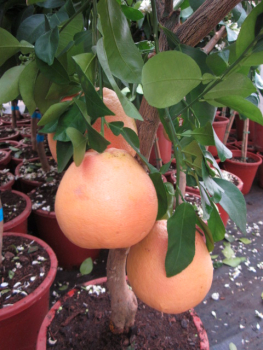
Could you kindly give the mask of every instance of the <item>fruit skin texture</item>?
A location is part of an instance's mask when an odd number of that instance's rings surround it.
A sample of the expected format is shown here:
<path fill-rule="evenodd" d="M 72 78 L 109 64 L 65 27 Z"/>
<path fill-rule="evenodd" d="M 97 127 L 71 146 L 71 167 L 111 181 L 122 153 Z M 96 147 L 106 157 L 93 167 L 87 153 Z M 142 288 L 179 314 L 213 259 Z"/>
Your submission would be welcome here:
<path fill-rule="evenodd" d="M 124 127 L 127 127 L 133 130 L 137 135 L 137 129 L 136 125 L 135 120 L 131 118 L 126 115 L 120 102 L 115 92 L 107 88 L 103 88 L 103 101 L 106 106 L 116 115 L 112 116 L 105 116 L 105 119 L 108 123 L 117 121 L 121 121 L 124 123 Z M 124 149 L 134 157 L 136 153 L 133 149 L 125 140 L 122 135 L 115 136 L 110 129 L 104 124 L 104 137 L 111 143 L 107 148 L 113 148 Z M 101 132 L 101 120 L 99 117 L 92 126 L 96 131 Z"/>
<path fill-rule="evenodd" d="M 88 248 L 126 248 L 142 240 L 150 231 L 155 223 L 158 207 L 157 195 L 152 181 L 135 159 L 125 151 L 111 148 L 100 154 L 93 150 L 88 151 L 79 167 L 72 163 L 63 176 L 56 195 L 55 206 L 55 211 L 58 223 L 61 229 L 70 241 L 81 247 Z"/>
<path fill-rule="evenodd" d="M 149 306 L 162 312 L 176 314 L 184 312 L 194 307 L 204 299 L 211 286 L 213 277 L 213 265 L 208 251 L 201 235 L 196 231 L 195 246 L 196 251 L 192 263 L 180 273 L 172 277 L 167 278 L 165 270 L 165 259 L 168 243 L 167 220 L 157 221 L 150 233 L 140 242 L 131 248 L 127 260 L 127 273 L 129 282 L 136 296 Z"/>
<path fill-rule="evenodd" d="M 56 149 L 57 141 L 55 140 L 53 140 L 53 138 L 55 134 L 56 133 L 48 133 L 47 135 L 47 139 L 50 151 L 52 156 L 57 163 L 57 156 Z"/>

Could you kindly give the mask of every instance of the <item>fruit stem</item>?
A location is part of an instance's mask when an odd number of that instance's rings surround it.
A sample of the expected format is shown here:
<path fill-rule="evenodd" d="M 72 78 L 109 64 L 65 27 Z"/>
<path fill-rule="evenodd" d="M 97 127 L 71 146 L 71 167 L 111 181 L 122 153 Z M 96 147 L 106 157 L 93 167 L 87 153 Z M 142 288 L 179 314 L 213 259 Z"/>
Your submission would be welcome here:
<path fill-rule="evenodd" d="M 111 312 L 110 328 L 113 333 L 118 334 L 124 333 L 128 332 L 130 328 L 134 325 L 135 321 L 135 317 L 137 310 L 138 306 L 137 299 L 135 295 L 128 285 L 126 281 L 126 262 L 127 256 L 129 252 L 129 248 L 123 248 L 121 249 L 114 249 L 109 251 L 107 262 L 107 285 L 110 293 L 111 301 Z"/>

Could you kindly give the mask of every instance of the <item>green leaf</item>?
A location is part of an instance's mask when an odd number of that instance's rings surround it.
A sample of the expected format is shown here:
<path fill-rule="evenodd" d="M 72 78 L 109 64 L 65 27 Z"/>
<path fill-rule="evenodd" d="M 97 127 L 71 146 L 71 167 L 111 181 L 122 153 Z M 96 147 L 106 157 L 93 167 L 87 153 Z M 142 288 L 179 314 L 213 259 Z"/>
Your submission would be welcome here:
<path fill-rule="evenodd" d="M 191 204 L 187 203 L 181 203 L 176 209 L 172 217 L 169 218 L 167 222 L 168 240 L 168 248 L 165 261 L 166 276 L 171 277 L 179 273 L 185 269 L 193 260 L 195 253 L 195 227 L 196 217 L 194 209 Z"/>
<path fill-rule="evenodd" d="M 195 11 L 206 1 L 204 0 L 189 0 L 189 3 L 190 5 L 193 9 Z"/>
<path fill-rule="evenodd" d="M 52 9 L 60 7 L 64 5 L 66 3 L 62 0 L 46 0 L 44 1 L 40 1 L 38 4 L 39 7 L 47 8 L 48 9 Z"/>
<path fill-rule="evenodd" d="M 32 44 L 45 32 L 45 15 L 43 14 L 35 14 L 31 16 L 26 18 L 20 25 L 17 32 L 17 38 L 20 42 L 20 40 L 25 40 Z"/>
<path fill-rule="evenodd" d="M 141 41 L 136 43 L 135 44 L 139 50 L 143 53 L 149 53 L 154 51 L 155 47 L 153 42 L 145 40 Z"/>
<path fill-rule="evenodd" d="M 145 97 L 149 104 L 158 108 L 163 108 L 171 106 L 181 101 L 181 99 L 193 89 L 201 83 L 201 72 L 199 67 L 192 58 L 180 52 L 174 51 L 165 51 L 167 52 L 162 52 L 151 58 L 144 66 L 142 74 L 142 83 Z"/>
<path fill-rule="evenodd" d="M 1 78 L 0 81 L 0 105 L 4 103 L 6 103 L 13 100 L 17 98 L 19 94 L 19 78 L 25 67 L 24 65 L 20 65 L 22 66 L 17 66 L 13 67 L 5 72 Z"/>
<path fill-rule="evenodd" d="M 207 123 L 204 127 L 197 128 L 193 130 L 188 130 L 180 135 L 185 136 L 190 136 L 192 137 L 201 144 L 205 146 L 209 145 L 213 145 L 215 144 L 213 135 L 213 131 L 211 123 Z"/>
<path fill-rule="evenodd" d="M 93 85 L 84 73 L 81 68 L 77 64 L 76 66 L 81 85 L 83 89 L 86 101 L 87 112 L 88 114 L 91 118 L 92 122 L 96 120 L 97 118 L 102 117 L 109 115 L 114 115 L 114 114 L 103 102 L 103 101 L 95 89 Z"/>
<path fill-rule="evenodd" d="M 57 152 L 58 168 L 58 172 L 61 173 L 65 168 L 73 155 L 73 147 L 71 142 L 63 142 L 57 141 Z"/>
<path fill-rule="evenodd" d="M 209 67 L 213 72 L 215 74 L 218 76 L 221 76 L 228 67 L 229 66 L 228 62 L 229 56 L 229 51 L 227 50 L 223 51 L 221 51 L 219 52 L 213 53 L 207 56 L 206 61 L 206 62 Z"/>
<path fill-rule="evenodd" d="M 56 130 L 55 137 L 54 135 L 54 140 L 64 141 L 65 142 L 69 141 L 66 131 L 67 128 L 70 127 L 74 128 L 78 130 L 82 133 L 84 133 L 87 127 L 87 124 L 81 113 L 78 108 L 74 103 L 64 114 L 60 116 Z"/>
<path fill-rule="evenodd" d="M 43 74 L 51 81 L 57 84 L 61 85 L 65 85 L 69 83 L 70 81 L 67 72 L 62 65 L 57 59 L 54 59 L 53 64 L 49 65 L 40 59 L 36 58 L 37 65 L 41 72 Z"/>
<path fill-rule="evenodd" d="M 80 267 L 80 273 L 83 275 L 87 275 L 91 273 L 93 269 L 93 262 L 91 258 L 87 258 L 87 259 L 83 261 Z"/>
<path fill-rule="evenodd" d="M 224 264 L 234 268 L 240 265 L 241 263 L 246 261 L 246 258 L 244 257 L 234 257 L 236 258 L 227 259 L 227 258 L 222 261 Z"/>
<path fill-rule="evenodd" d="M 240 241 L 245 244 L 246 244 L 246 245 L 251 243 L 252 241 L 247 238 L 243 237 L 244 238 L 239 238 L 239 242 Z"/>
<path fill-rule="evenodd" d="M 84 135 L 76 129 L 72 127 L 68 127 L 66 130 L 66 132 L 71 141 L 73 145 L 73 158 L 76 165 L 78 167 L 82 162 L 83 161 L 86 150 L 86 139 Z"/>
<path fill-rule="evenodd" d="M 245 20 L 242 25 L 241 28 L 238 38 L 236 42 L 236 53 L 238 59 L 242 54 L 248 47 L 253 41 L 258 33 L 256 33 L 256 27 L 258 18 L 259 18 L 263 11 L 263 3 L 261 2 L 251 11 L 249 15 Z"/>
<path fill-rule="evenodd" d="M 59 291 L 64 291 L 68 289 L 69 287 L 69 286 L 65 284 L 66 285 L 62 285 L 59 289 Z"/>
<path fill-rule="evenodd" d="M 230 259 L 234 257 L 235 257 L 235 253 L 231 247 L 230 243 L 226 243 L 225 246 L 226 247 L 222 250 L 222 254 L 226 257 L 224 258 Z"/>
<path fill-rule="evenodd" d="M 219 99 L 216 98 L 215 101 L 234 110 L 248 118 L 253 121 L 262 125 L 263 125 L 263 119 L 262 114 L 259 108 L 249 101 L 239 96 L 230 96 L 228 97 L 223 97 Z"/>
<path fill-rule="evenodd" d="M 126 17 L 128 19 L 132 21 L 137 21 L 143 18 L 144 18 L 144 16 L 142 12 L 134 8 L 130 7 L 126 5 L 121 5 L 121 9 L 122 11 Z"/>
<path fill-rule="evenodd" d="M 180 45 L 180 41 L 176 34 L 175 34 L 167 28 L 162 26 L 161 27 L 167 39 L 169 46 L 171 49 L 175 49 L 176 47 Z"/>
<path fill-rule="evenodd" d="M 213 209 L 207 222 L 208 222 L 208 225 L 211 231 L 213 236 L 213 240 L 216 242 L 220 241 L 224 238 L 226 230 L 217 208 L 215 204 L 213 202 L 212 207 L 213 205 Z"/>
<path fill-rule="evenodd" d="M 138 135 L 131 129 L 126 127 L 124 127 L 121 131 L 122 136 L 123 136 L 128 143 L 136 150 L 139 150 L 139 146 L 140 147 Z"/>
<path fill-rule="evenodd" d="M 206 246 L 209 252 L 213 251 L 214 247 L 214 241 L 212 232 L 209 227 L 201 218 L 196 215 L 197 224 L 202 230 L 205 235 L 206 239 Z"/>
<path fill-rule="evenodd" d="M 235 344 L 231 342 L 229 345 L 229 350 L 237 350 L 237 348 Z"/>
<path fill-rule="evenodd" d="M 116 121 L 118 122 L 112 122 L 108 124 L 111 130 L 115 136 L 119 136 L 121 133 L 123 129 L 124 125 L 124 123 L 120 121 Z"/>
<path fill-rule="evenodd" d="M 53 104 L 58 102 L 59 101 L 58 97 L 57 99 L 46 99 L 46 96 L 49 90 L 52 83 L 44 74 L 40 73 L 37 78 L 36 80 L 34 92 L 34 99 L 36 103 L 37 106 L 42 114 L 44 114 L 49 107 Z"/>
<path fill-rule="evenodd" d="M 36 108 L 36 104 L 34 100 L 34 94 L 35 84 L 37 77 L 38 72 L 38 68 L 35 61 L 33 61 L 26 65 L 25 68 L 21 74 L 19 80 L 19 90 L 22 98 L 30 114 L 32 115 Z"/>
<path fill-rule="evenodd" d="M 215 99 L 217 100 L 221 98 L 222 97 L 227 97 L 233 95 L 238 95 L 242 97 L 246 97 L 250 95 L 252 93 L 256 91 L 256 88 L 248 77 L 242 74 L 236 73 L 234 73 L 230 75 L 224 80 L 218 84 L 207 93 L 204 95 L 204 99 L 209 100 Z"/>
<path fill-rule="evenodd" d="M 157 172 L 153 173 L 149 173 L 151 174 L 149 175 L 155 187 L 156 193 L 157 193 L 158 203 L 158 210 L 157 219 L 155 220 L 159 220 L 166 214 L 168 207 L 168 200 L 166 192 L 166 189 L 163 182 L 161 174 Z"/>
<path fill-rule="evenodd" d="M 214 178 L 214 181 L 225 191 L 222 193 L 222 197 L 219 203 L 223 208 L 229 215 L 229 216 L 236 224 L 243 233 L 246 233 L 246 203 L 244 198 L 242 194 L 239 190 L 234 184 L 229 181 L 222 179 L 218 178 Z"/>
<path fill-rule="evenodd" d="M 108 60 L 105 52 L 102 39 L 99 39 L 96 46 L 97 50 L 98 59 L 112 87 L 116 93 L 120 101 L 125 112 L 129 117 L 143 121 L 142 117 L 132 102 L 131 102 L 123 95 L 118 86 L 115 80 L 112 75 L 111 71 L 108 64 Z"/>
<path fill-rule="evenodd" d="M 66 102 L 62 102 L 51 105 L 48 109 L 44 114 L 38 123 L 39 126 L 42 126 L 54 121 L 58 119 L 68 108 L 72 103 L 72 101 L 64 101 Z"/>
<path fill-rule="evenodd" d="M 172 216 L 173 212 L 174 201 L 175 195 L 175 190 L 173 185 L 169 182 L 165 182 L 164 185 L 166 190 L 167 200 L 167 210 L 163 217 L 162 216 L 161 220 L 166 219 L 166 220 L 170 218 Z"/>
<path fill-rule="evenodd" d="M 105 139 L 101 134 L 94 129 L 92 127 L 89 123 L 87 126 L 88 132 L 88 143 L 90 147 L 100 153 L 104 152 L 104 151 L 110 143 L 110 142 Z"/>
<path fill-rule="evenodd" d="M 214 180 L 210 175 L 206 167 L 205 161 L 203 159 L 202 164 L 202 172 L 203 182 L 209 193 L 212 197 L 213 201 L 218 202 L 219 202 L 222 196 L 222 194 L 224 191 L 220 186 L 219 187 L 215 181 L 214 183 Z"/>
<path fill-rule="evenodd" d="M 82 100 L 77 98 L 73 98 L 73 100 L 76 105 L 84 118 L 87 122 L 89 124 L 91 123 L 90 118 L 90 117 L 87 113 L 86 103 Z"/>
<path fill-rule="evenodd" d="M 133 41 L 127 20 L 116 0 L 100 0 L 98 4 L 98 11 L 100 16 L 103 33 L 103 38 L 105 49 L 108 59 L 110 68 L 113 75 L 120 79 L 130 83 L 141 83 L 141 73 L 143 65 L 143 61 L 140 53 Z"/>
<path fill-rule="evenodd" d="M 20 48 L 19 41 L 10 33 L 9 32 L 2 28 L 0 28 L 1 43 L 0 44 L 0 66 L 4 64 L 7 59 L 8 59 L 18 52 L 19 52 Z"/>
<path fill-rule="evenodd" d="M 36 42 L 35 45 L 35 52 L 37 57 L 41 60 L 45 62 L 49 65 L 53 65 L 55 55 L 58 47 L 59 39 L 59 32 L 57 27 L 55 27 L 39 37 Z"/>
<path fill-rule="evenodd" d="M 219 158 L 223 162 L 227 159 L 231 158 L 232 157 L 232 153 L 222 142 L 218 137 L 214 130 L 214 135 L 215 145 L 217 149 Z"/>
<path fill-rule="evenodd" d="M 92 82 L 94 78 L 95 60 L 95 56 L 91 53 L 83 53 L 76 56 L 72 57 L 74 60 L 76 62 L 83 72 L 91 82 Z"/>

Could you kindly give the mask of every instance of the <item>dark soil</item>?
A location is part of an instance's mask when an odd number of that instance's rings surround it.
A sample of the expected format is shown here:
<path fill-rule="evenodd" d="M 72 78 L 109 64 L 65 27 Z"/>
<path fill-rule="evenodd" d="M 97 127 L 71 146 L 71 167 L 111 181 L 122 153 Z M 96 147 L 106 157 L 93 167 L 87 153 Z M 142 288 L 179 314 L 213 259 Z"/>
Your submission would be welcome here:
<path fill-rule="evenodd" d="M 9 190 L 4 191 L 0 192 L 2 204 L 4 217 L 4 223 L 8 222 L 12 220 L 22 213 L 26 207 L 26 200 L 22 197 L 15 193 Z"/>
<path fill-rule="evenodd" d="M 200 340 L 189 312 L 177 315 L 167 314 L 163 314 L 153 309 L 138 301 L 139 305 L 135 325 L 128 334 L 115 335 L 109 330 L 110 304 L 110 298 L 107 292 L 103 292 L 102 287 L 96 290 L 93 285 L 89 291 L 84 287 L 78 287 L 73 297 L 67 299 L 58 310 L 48 330 L 47 343 L 47 349 L 63 350 L 76 349 L 80 350 L 84 349 L 95 350 L 149 349 L 154 350 L 166 349 L 189 350 L 200 349 Z M 65 296 L 62 300 L 66 300 Z"/>
<path fill-rule="evenodd" d="M 3 256 L 4 258 L 0 267 L 0 309 L 12 305 L 34 291 L 42 282 L 49 271 L 50 265 L 49 256 L 45 249 L 33 241 L 17 236 L 3 236 Z"/>
<path fill-rule="evenodd" d="M 13 147 L 15 146 L 10 142 L 14 142 L 15 141 L 10 141 L 9 143 L 8 139 L 7 141 L 4 141 L 0 142 L 0 150 L 10 150 L 10 146 Z"/>
<path fill-rule="evenodd" d="M 18 123 L 23 123 L 27 122 L 31 120 L 31 116 L 28 114 L 22 114 L 21 116 L 21 113 L 19 118 L 16 117 L 17 124 Z M 10 114 L 6 114 L 2 116 L 1 119 L 7 123 L 12 123 L 12 115 Z"/>
<path fill-rule="evenodd" d="M 1 127 L 0 130 L 0 139 L 2 138 L 6 138 L 12 136 L 16 134 L 16 130 L 11 128 Z"/>
<path fill-rule="evenodd" d="M 48 160 L 50 167 L 50 171 L 46 173 L 42 168 L 41 164 L 39 160 L 29 161 L 25 161 L 19 169 L 19 173 L 18 177 L 26 180 L 33 181 L 37 181 L 42 183 L 47 182 L 51 182 L 57 175 L 57 164 L 54 159 L 48 159 Z"/>
<path fill-rule="evenodd" d="M 32 148 L 27 146 L 19 145 L 19 146 L 11 148 L 12 152 L 12 157 L 16 158 L 17 159 L 29 159 L 38 158 L 38 154 L 37 152 L 32 150 Z"/>
<path fill-rule="evenodd" d="M 6 157 L 6 153 L 0 151 L 0 160 L 1 160 Z"/>
<path fill-rule="evenodd" d="M 4 170 L 3 170 L 1 171 L 0 172 L 0 187 L 3 186 L 14 179 L 14 175 L 9 172 L 8 172 Z"/>
<path fill-rule="evenodd" d="M 242 157 L 239 157 L 235 156 L 237 157 L 232 157 L 231 160 L 235 162 L 239 162 L 244 163 L 242 160 Z M 246 163 L 255 163 L 258 162 L 254 159 L 250 157 L 247 157 L 246 160 L 245 164 Z"/>

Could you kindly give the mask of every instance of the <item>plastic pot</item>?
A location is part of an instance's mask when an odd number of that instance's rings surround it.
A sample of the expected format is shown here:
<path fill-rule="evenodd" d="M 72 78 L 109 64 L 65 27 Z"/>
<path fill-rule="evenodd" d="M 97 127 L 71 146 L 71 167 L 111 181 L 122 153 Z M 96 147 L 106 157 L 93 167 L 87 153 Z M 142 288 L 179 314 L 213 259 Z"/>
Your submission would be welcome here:
<path fill-rule="evenodd" d="M 1 155 L 0 164 L 0 170 L 6 169 L 11 160 L 11 151 L 8 151 L 0 150 L 0 157 Z"/>
<path fill-rule="evenodd" d="M 11 134 L 10 132 L 10 135 L 5 137 L 0 138 L 0 142 L 8 140 L 15 140 L 15 141 L 19 140 L 20 136 L 19 132 L 18 130 L 14 130 Z M 6 130 L 6 127 L 5 126 L 1 126 L 0 129 L 1 130 Z"/>
<path fill-rule="evenodd" d="M 254 143 L 252 141 L 248 141 L 247 151 L 250 152 L 255 153 L 256 151 L 255 146 L 254 148 Z M 238 148 L 236 149 L 242 150 L 242 141 L 235 141 L 234 145 Z"/>
<path fill-rule="evenodd" d="M 15 174 L 18 178 L 18 183 L 19 181 L 20 188 L 23 193 L 28 193 L 35 189 L 43 184 L 43 182 L 38 181 L 34 180 L 30 180 L 20 177 L 20 169 L 23 164 L 23 162 L 19 162 L 15 169 Z M 36 160 L 30 160 L 30 162 L 34 162 Z M 37 160 L 39 161 L 38 157 Z"/>
<path fill-rule="evenodd" d="M 33 214 L 37 228 L 39 237 L 49 244 L 52 248 L 56 254 L 60 266 L 69 269 L 80 266 L 82 262 L 86 259 L 90 257 L 94 259 L 97 257 L 100 251 L 99 249 L 87 249 L 79 247 L 74 244 L 68 240 L 61 230 L 57 222 L 55 212 L 50 212 L 43 210 L 39 209 L 33 211 Z"/>
<path fill-rule="evenodd" d="M 235 157 L 241 157 L 241 150 L 233 150 L 232 153 L 233 156 L 234 157 L 230 159 L 226 159 L 224 163 L 223 164 L 224 169 L 236 175 L 243 181 L 244 185 L 242 191 L 243 195 L 248 194 L 250 190 L 254 179 L 256 175 L 258 168 L 262 163 L 262 159 L 257 155 L 253 153 L 247 153 L 247 158 L 252 158 L 254 162 L 252 163 L 245 163 L 238 160 L 234 160 Z"/>
<path fill-rule="evenodd" d="M 257 152 L 257 155 L 261 158 L 262 162 L 260 166 L 259 164 L 258 171 L 258 183 L 259 187 L 263 188 L 263 154 L 259 152 Z"/>
<path fill-rule="evenodd" d="M 3 235 L 14 235 L 24 237 L 34 241 L 45 249 L 49 256 L 51 264 L 50 269 L 44 281 L 39 286 L 37 289 L 27 296 L 13 305 L 2 309 L 0 309 L 0 329 L 1 349 L 10 350 L 35 350 L 38 332 L 42 322 L 49 309 L 49 301 L 50 287 L 55 279 L 57 268 L 57 260 L 55 255 L 51 248 L 44 242 L 38 238 L 25 234 L 9 232 Z"/>
<path fill-rule="evenodd" d="M 0 150 L 6 151 L 10 151 L 10 147 L 17 147 L 19 145 L 19 141 L 9 140 L 11 141 L 5 140 L 7 141 L 2 141 L 1 144 L 2 149 L 1 147 Z"/>
<path fill-rule="evenodd" d="M 236 114 L 235 121 L 236 128 L 237 132 L 237 140 L 242 141 L 243 137 L 244 120 L 240 119 L 238 114 Z M 255 132 L 257 128 L 257 126 L 255 126 L 255 122 L 249 120 L 249 132 L 248 137 L 249 141 L 253 141 L 255 136 Z"/>
<path fill-rule="evenodd" d="M 257 123 L 255 124 L 254 135 L 254 145 L 257 151 L 263 152 L 263 126 Z"/>
<path fill-rule="evenodd" d="M 6 176 L 9 177 L 9 181 L 2 185 L 0 182 L 0 190 L 4 191 L 5 190 L 11 190 L 13 185 L 14 185 L 15 181 L 15 177 L 12 173 L 8 172 L 7 171 Z"/>
<path fill-rule="evenodd" d="M 165 138 L 164 134 L 163 130 L 164 131 L 163 125 L 160 123 L 158 127 L 157 134 L 158 143 L 160 151 L 160 155 L 163 163 L 167 163 L 170 161 L 172 152 L 172 143 Z M 154 146 L 151 151 L 149 162 L 155 166 L 157 164 L 155 151 L 154 150 Z"/>
<path fill-rule="evenodd" d="M 55 303 L 53 307 L 50 309 L 48 313 L 44 319 L 39 332 L 37 342 L 36 350 L 46 350 L 47 330 L 53 319 L 57 311 L 62 304 L 60 300 Z M 200 339 L 200 350 L 209 350 L 209 343 L 207 334 L 201 320 L 193 309 L 191 308 L 190 313 L 193 319 L 198 334 Z M 105 278 L 100 278 L 84 283 L 85 286 L 92 285 L 97 285 L 105 283 L 107 280 L 106 276 Z M 63 298 L 64 303 L 68 298 L 73 296 L 77 290 L 73 289 L 66 294 Z"/>
<path fill-rule="evenodd" d="M 31 212 L 32 204 L 30 198 L 25 194 L 21 192 L 12 190 L 11 192 L 16 194 L 22 197 L 26 200 L 26 206 L 23 212 L 15 218 L 14 219 L 9 221 L 9 222 L 4 223 L 3 228 L 4 232 L 12 232 L 27 233 L 28 222 L 28 218 Z"/>
<path fill-rule="evenodd" d="M 221 116 L 216 116 L 214 121 L 212 125 L 213 125 L 213 128 L 219 139 L 223 142 L 224 137 L 227 125 L 229 121 L 229 119 L 225 117 Z M 217 148 L 214 146 L 210 146 L 209 145 L 208 150 L 213 156 L 217 156 L 218 155 Z"/>

